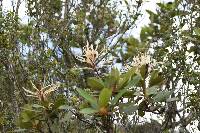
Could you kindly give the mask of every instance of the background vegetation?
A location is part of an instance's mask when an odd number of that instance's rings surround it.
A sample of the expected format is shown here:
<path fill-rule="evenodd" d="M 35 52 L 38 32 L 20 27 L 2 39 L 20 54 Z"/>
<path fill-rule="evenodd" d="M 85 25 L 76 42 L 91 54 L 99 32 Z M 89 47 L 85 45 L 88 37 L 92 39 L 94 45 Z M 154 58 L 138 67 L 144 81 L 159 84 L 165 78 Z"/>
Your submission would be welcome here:
<path fill-rule="evenodd" d="M 186 132 L 198 132 L 200 129 L 199 121 L 200 111 L 199 104 L 200 70 L 199 66 L 200 60 L 200 0 L 177 0 L 166 3 L 157 3 L 157 11 L 145 10 L 149 14 L 150 24 L 141 28 L 140 37 L 136 38 L 129 34 L 137 25 L 143 15 L 142 6 L 146 1 L 140 0 L 121 0 L 117 1 L 113 0 L 100 0 L 96 1 L 90 0 L 18 0 L 14 1 L 12 10 L 4 10 L 3 0 L 0 0 L 0 75 L 0 132 L 32 132 L 49 133 L 82 132 L 91 133 L 96 132 L 119 133 L 131 132 L 135 133 Z M 29 19 L 25 24 L 19 17 L 19 8 L 26 8 L 26 12 Z M 25 2 L 26 7 L 20 5 Z"/>

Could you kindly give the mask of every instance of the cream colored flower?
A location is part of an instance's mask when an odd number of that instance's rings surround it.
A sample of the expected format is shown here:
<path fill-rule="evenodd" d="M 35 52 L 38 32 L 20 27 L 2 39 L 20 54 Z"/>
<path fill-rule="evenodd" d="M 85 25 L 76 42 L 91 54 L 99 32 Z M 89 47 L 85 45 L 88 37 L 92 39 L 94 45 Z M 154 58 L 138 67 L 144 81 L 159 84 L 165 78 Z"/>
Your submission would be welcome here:
<path fill-rule="evenodd" d="M 99 52 L 97 51 L 98 47 L 98 44 L 95 48 L 94 50 L 94 46 L 91 44 L 90 46 L 88 41 L 87 40 L 87 44 L 83 49 L 83 54 L 80 58 L 80 56 L 77 57 L 77 59 L 83 62 L 85 62 L 89 64 L 90 66 L 94 66 L 96 62 L 96 60 L 97 60 L 99 56 Z"/>
<path fill-rule="evenodd" d="M 26 96 L 34 97 L 39 99 L 41 101 L 46 101 L 47 99 L 47 95 L 49 95 L 52 91 L 53 93 L 56 89 L 57 91 L 57 88 L 61 85 L 59 84 L 54 84 L 39 88 L 37 87 L 31 82 L 32 86 L 36 91 L 35 92 L 28 90 L 23 87 L 24 91 L 26 92 Z"/>
<path fill-rule="evenodd" d="M 142 54 L 133 58 L 133 62 L 132 62 L 131 66 L 136 68 L 136 73 L 140 71 L 138 70 L 144 65 L 148 65 L 148 70 L 151 71 L 152 70 L 154 66 L 157 66 L 155 65 L 159 63 L 155 61 L 157 60 L 152 59 L 150 55 L 146 53 L 145 53 L 143 54 Z"/>
<path fill-rule="evenodd" d="M 152 63 L 152 59 L 151 59 L 150 55 L 149 55 L 145 53 L 146 54 L 142 54 L 139 56 L 137 56 L 133 58 L 132 66 L 139 68 L 144 65 Z"/>

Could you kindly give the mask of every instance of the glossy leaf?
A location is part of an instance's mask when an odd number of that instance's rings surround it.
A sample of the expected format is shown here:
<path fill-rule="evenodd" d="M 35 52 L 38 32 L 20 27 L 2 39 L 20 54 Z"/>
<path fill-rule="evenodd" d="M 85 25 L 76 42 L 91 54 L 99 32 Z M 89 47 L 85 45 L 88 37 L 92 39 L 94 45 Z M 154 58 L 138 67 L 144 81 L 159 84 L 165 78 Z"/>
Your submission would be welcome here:
<path fill-rule="evenodd" d="M 146 91 L 147 95 L 152 95 L 156 94 L 158 90 L 158 86 L 153 86 L 149 88 L 148 87 Z"/>
<path fill-rule="evenodd" d="M 118 101 L 123 95 L 124 94 L 127 92 L 127 89 L 122 89 L 124 90 L 120 90 L 119 92 L 114 98 L 111 102 L 111 105 L 115 105 Z"/>
<path fill-rule="evenodd" d="M 131 81 L 130 80 L 127 86 L 124 88 L 128 88 L 126 89 L 133 87 L 135 87 L 139 82 L 142 78 L 140 75 L 136 75 L 136 77 L 135 75 Z"/>
<path fill-rule="evenodd" d="M 120 73 L 118 69 L 114 68 L 111 70 L 111 72 L 107 77 L 105 81 L 106 87 L 110 88 L 117 85 L 119 81 L 120 77 Z"/>
<path fill-rule="evenodd" d="M 98 112 L 99 111 L 92 108 L 83 108 L 85 109 L 81 109 L 80 112 L 80 113 L 87 114 L 93 114 Z"/>
<path fill-rule="evenodd" d="M 125 73 L 121 75 L 117 86 L 118 86 L 118 89 L 121 89 L 126 86 L 128 82 L 135 73 L 135 68 L 132 68 L 130 69 Z"/>
<path fill-rule="evenodd" d="M 161 85 L 163 83 L 164 79 L 160 74 L 158 71 L 153 71 L 151 74 L 151 76 L 149 82 L 149 86 L 151 87 L 155 85 Z"/>
<path fill-rule="evenodd" d="M 160 91 L 162 92 L 158 92 L 156 96 L 152 98 L 157 102 L 163 102 L 167 100 L 172 93 L 171 91 Z"/>
<path fill-rule="evenodd" d="M 100 90 L 104 88 L 104 84 L 102 80 L 98 78 L 94 77 L 91 77 L 87 79 L 87 83 L 90 88 L 91 86 L 91 88 L 96 90 Z"/>
<path fill-rule="evenodd" d="M 108 88 L 104 88 L 100 93 L 99 98 L 99 106 L 102 107 L 106 107 L 108 104 L 112 95 L 112 90 Z"/>
<path fill-rule="evenodd" d="M 120 74 L 119 70 L 117 68 L 113 68 L 111 71 L 111 77 L 115 78 L 113 79 L 117 81 L 118 79 L 119 81 Z"/>
<path fill-rule="evenodd" d="M 129 79 L 127 78 L 120 78 L 117 86 L 118 90 L 119 90 L 126 86 L 127 83 Z"/>
<path fill-rule="evenodd" d="M 97 102 L 96 98 L 95 98 L 89 94 L 85 91 L 81 89 L 77 89 L 77 90 L 80 96 L 81 95 L 84 99 L 85 97 L 85 101 L 86 100 L 93 106 L 91 107 L 97 108 L 98 106 L 97 107 Z"/>
<path fill-rule="evenodd" d="M 63 105 L 61 106 L 57 109 L 63 110 L 67 110 L 71 108 L 71 107 L 67 105 Z"/>
<path fill-rule="evenodd" d="M 138 110 L 138 106 L 134 104 L 130 104 L 130 105 L 123 107 L 123 112 L 127 114 L 127 115 L 131 115 L 136 111 Z"/>

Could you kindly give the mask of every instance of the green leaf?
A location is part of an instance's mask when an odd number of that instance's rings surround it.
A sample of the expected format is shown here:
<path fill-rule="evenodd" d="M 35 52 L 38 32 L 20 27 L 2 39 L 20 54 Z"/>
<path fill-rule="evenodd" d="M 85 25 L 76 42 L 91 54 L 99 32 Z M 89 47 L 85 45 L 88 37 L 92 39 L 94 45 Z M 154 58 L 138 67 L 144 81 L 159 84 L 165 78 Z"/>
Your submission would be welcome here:
<path fill-rule="evenodd" d="M 95 98 L 89 94 L 85 91 L 81 89 L 77 89 L 77 90 L 79 94 L 80 95 L 84 98 L 90 103 L 93 108 L 97 108 L 98 107 L 96 98 Z"/>
<path fill-rule="evenodd" d="M 160 8 L 165 9 L 167 7 L 165 5 L 167 4 L 161 3 L 156 3 Z"/>
<path fill-rule="evenodd" d="M 100 92 L 99 99 L 99 106 L 102 107 L 106 107 L 108 104 L 112 95 L 112 89 L 105 88 Z"/>
<path fill-rule="evenodd" d="M 100 90 L 104 88 L 104 84 L 102 80 L 95 77 L 91 77 L 87 79 L 87 82 L 88 86 L 89 86 L 94 89 L 97 90 L 95 89 Z"/>
<path fill-rule="evenodd" d="M 129 5 L 127 0 L 124 0 L 125 4 L 128 5 Z"/>
<path fill-rule="evenodd" d="M 17 132 L 21 133 L 26 131 L 26 129 L 17 129 L 13 131 L 17 133 L 19 133 Z"/>
<path fill-rule="evenodd" d="M 54 103 L 53 107 L 54 109 L 58 109 L 60 106 L 65 105 L 65 103 L 66 99 L 62 96 L 59 96 Z"/>
<path fill-rule="evenodd" d="M 123 95 L 124 94 L 127 92 L 127 89 L 122 89 L 124 90 L 120 90 L 119 92 L 114 98 L 111 102 L 111 105 L 115 105 L 118 101 Z"/>
<path fill-rule="evenodd" d="M 119 81 L 120 77 L 120 71 L 119 73 L 118 69 L 114 68 L 112 68 L 111 72 L 108 76 L 105 81 L 106 87 L 110 88 L 111 87 L 114 85 L 117 85 Z"/>
<path fill-rule="evenodd" d="M 134 104 L 129 104 L 131 105 L 125 106 L 123 108 L 123 112 L 127 114 L 128 115 L 132 115 L 134 112 L 138 110 L 138 106 Z"/>
<path fill-rule="evenodd" d="M 98 112 L 99 111 L 92 108 L 83 108 L 85 109 L 81 109 L 80 112 L 80 113 L 87 114 L 93 114 Z"/>
<path fill-rule="evenodd" d="M 146 90 L 147 95 L 152 95 L 156 94 L 159 87 L 157 86 L 153 86 L 149 88 Z"/>
<path fill-rule="evenodd" d="M 145 115 L 145 111 L 139 110 L 138 111 L 138 115 L 142 117 Z"/>
<path fill-rule="evenodd" d="M 46 108 L 44 106 L 37 104 L 33 104 L 32 107 L 37 108 Z"/>
<path fill-rule="evenodd" d="M 149 82 L 149 86 L 151 87 L 155 85 L 161 85 L 163 83 L 164 79 L 158 71 L 153 71 L 151 74 L 151 76 Z"/>
<path fill-rule="evenodd" d="M 120 76 L 120 73 L 118 69 L 116 68 L 112 68 L 111 72 L 111 76 L 115 78 L 115 80 L 118 80 Z"/>
<path fill-rule="evenodd" d="M 85 108 L 90 107 L 89 103 L 87 101 L 82 103 L 81 103 L 79 107 L 81 109 Z"/>
<path fill-rule="evenodd" d="M 70 119 L 73 115 L 73 113 L 72 112 L 69 112 L 65 113 L 65 114 L 60 121 L 61 122 L 68 122 L 72 119 Z"/>
<path fill-rule="evenodd" d="M 134 96 L 135 90 L 128 90 L 123 94 L 123 98 L 133 98 Z"/>
<path fill-rule="evenodd" d="M 151 27 L 144 26 L 146 27 L 143 27 L 140 34 L 140 38 L 142 42 L 146 41 L 151 34 L 152 34 L 153 30 Z"/>
<path fill-rule="evenodd" d="M 152 98 L 157 102 L 163 102 L 167 100 L 172 93 L 172 91 L 160 91 L 162 92 L 158 92 L 156 96 Z"/>
<path fill-rule="evenodd" d="M 67 110 L 71 108 L 71 107 L 67 105 L 63 105 L 61 106 L 57 109 L 63 110 Z"/>
<path fill-rule="evenodd" d="M 141 92 L 140 91 L 136 91 L 136 93 L 135 91 L 133 95 L 136 96 L 141 96 Z"/>
<path fill-rule="evenodd" d="M 22 107 L 21 109 L 31 112 L 33 112 L 40 113 L 41 111 L 40 110 L 36 110 L 28 108 L 24 108 Z"/>
<path fill-rule="evenodd" d="M 148 108 L 145 100 L 143 101 L 139 104 L 138 111 L 138 115 L 142 117 L 145 115 L 145 110 Z"/>
<path fill-rule="evenodd" d="M 29 122 L 31 120 L 31 116 L 30 118 L 29 116 L 26 112 L 22 112 L 21 114 L 22 118 L 22 122 Z"/>
<path fill-rule="evenodd" d="M 25 112 L 32 115 L 32 114 L 41 112 L 41 110 L 36 109 L 38 110 L 33 109 L 31 104 L 26 104 L 25 106 L 20 109 L 23 109 L 24 111 Z"/>
<path fill-rule="evenodd" d="M 139 40 L 135 38 L 132 36 L 129 37 L 122 40 L 126 43 L 127 43 L 129 50 L 131 46 L 132 49 L 136 49 L 137 48 L 139 44 Z"/>
<path fill-rule="evenodd" d="M 179 98 L 175 97 L 171 98 L 169 98 L 165 101 L 168 102 L 179 101 Z"/>
<path fill-rule="evenodd" d="M 195 28 L 194 31 L 197 36 L 200 36 L 200 28 Z"/>
<path fill-rule="evenodd" d="M 126 83 L 127 83 L 129 79 L 127 78 L 120 78 L 117 86 L 118 90 L 122 89 L 125 85 L 126 87 Z"/>
<path fill-rule="evenodd" d="M 127 83 L 135 73 L 135 69 L 133 68 L 129 69 L 131 70 L 127 70 L 129 71 L 121 75 L 117 86 L 118 89 L 121 89 L 127 85 Z"/>
<path fill-rule="evenodd" d="M 158 22 L 159 18 L 158 20 L 158 15 L 153 12 L 149 10 L 146 10 L 146 11 L 149 15 L 149 20 L 150 18 L 151 22 L 158 23 L 159 21 Z"/>
<path fill-rule="evenodd" d="M 136 77 L 135 75 L 131 81 L 129 81 L 128 85 L 124 88 L 128 88 L 126 89 L 133 87 L 137 85 L 142 78 L 140 75 L 136 75 Z"/>
<path fill-rule="evenodd" d="M 148 67 L 147 65 L 142 65 L 139 70 L 140 70 L 140 73 L 143 79 L 145 79 L 147 77 Z"/>

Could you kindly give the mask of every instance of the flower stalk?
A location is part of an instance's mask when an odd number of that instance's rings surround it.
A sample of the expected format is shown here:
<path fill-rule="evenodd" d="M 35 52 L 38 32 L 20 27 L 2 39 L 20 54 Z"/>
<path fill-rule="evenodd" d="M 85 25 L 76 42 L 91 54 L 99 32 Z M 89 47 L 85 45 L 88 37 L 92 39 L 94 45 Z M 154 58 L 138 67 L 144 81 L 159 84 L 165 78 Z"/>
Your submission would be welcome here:
<path fill-rule="evenodd" d="M 42 86 L 38 87 L 36 87 L 36 86 L 31 80 L 31 84 L 32 86 L 36 91 L 34 92 L 24 88 L 23 86 L 23 88 L 24 92 L 25 90 L 26 96 L 34 97 L 38 99 L 40 101 L 47 101 L 47 96 L 51 93 L 57 90 L 60 85 L 61 84 L 56 83 L 58 84 L 54 84 L 43 87 Z"/>

